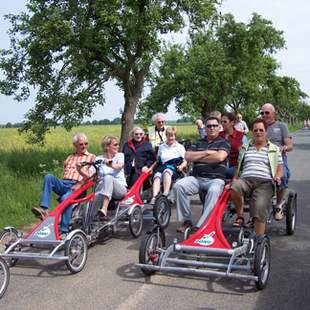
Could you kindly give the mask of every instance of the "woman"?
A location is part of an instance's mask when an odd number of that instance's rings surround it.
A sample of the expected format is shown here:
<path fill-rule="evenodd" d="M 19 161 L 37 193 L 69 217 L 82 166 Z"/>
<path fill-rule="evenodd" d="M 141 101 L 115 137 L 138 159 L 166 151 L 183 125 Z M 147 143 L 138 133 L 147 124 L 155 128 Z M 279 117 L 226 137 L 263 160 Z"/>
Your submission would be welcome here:
<path fill-rule="evenodd" d="M 176 129 L 173 127 L 168 127 L 165 132 L 167 138 L 166 142 L 160 145 L 159 148 L 157 158 L 157 167 L 155 171 L 153 182 L 153 197 L 151 201 L 151 205 L 155 203 L 156 197 L 160 191 L 161 182 L 163 182 L 163 195 L 168 196 L 170 189 L 172 181 L 177 179 L 181 174 L 182 170 L 186 167 L 187 163 L 185 160 L 185 150 L 184 146 L 176 141 Z"/>
<path fill-rule="evenodd" d="M 125 171 L 126 179 L 128 187 L 131 187 L 138 178 L 141 172 L 147 171 L 152 164 L 155 160 L 155 159 L 151 143 L 145 139 L 144 131 L 139 127 L 134 127 L 131 133 L 131 139 L 123 145 L 123 151 L 125 158 L 125 168 L 124 166 Z"/>
<path fill-rule="evenodd" d="M 242 145 L 243 134 L 244 133 L 239 131 L 234 128 L 235 121 L 236 119 L 234 114 L 232 113 L 226 112 L 222 114 L 221 122 L 223 127 L 223 131 L 221 133 L 220 131 L 220 136 L 224 138 L 230 142 L 231 148 L 229 156 L 229 168 L 227 169 L 226 178 L 231 180 L 233 176 L 237 165 L 239 153 L 239 151 Z"/>
<path fill-rule="evenodd" d="M 107 216 L 107 211 L 109 203 L 111 199 L 122 199 L 125 195 L 127 191 L 127 185 L 124 173 L 124 154 L 118 152 L 119 148 L 119 143 L 116 137 L 112 136 L 105 136 L 102 140 L 103 155 L 96 158 L 96 160 L 103 160 L 103 163 L 100 167 L 98 175 L 100 180 L 95 191 L 95 205 L 99 205 L 98 214 L 103 217 Z"/>

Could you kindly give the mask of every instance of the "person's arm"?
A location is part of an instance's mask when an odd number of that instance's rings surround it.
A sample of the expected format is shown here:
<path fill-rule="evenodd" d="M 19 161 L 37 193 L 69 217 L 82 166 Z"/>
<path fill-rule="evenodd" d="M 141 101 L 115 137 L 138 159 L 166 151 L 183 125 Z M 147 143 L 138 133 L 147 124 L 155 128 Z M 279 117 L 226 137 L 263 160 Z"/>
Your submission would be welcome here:
<path fill-rule="evenodd" d="M 289 152 L 293 150 L 293 141 L 291 137 L 287 137 L 285 138 L 284 139 L 284 145 L 280 147 L 281 152 L 285 152 L 283 153 Z"/>
<path fill-rule="evenodd" d="M 243 131 L 246 136 L 249 132 L 249 130 L 246 122 L 244 121 L 243 120 L 244 127 L 244 131 Z"/>

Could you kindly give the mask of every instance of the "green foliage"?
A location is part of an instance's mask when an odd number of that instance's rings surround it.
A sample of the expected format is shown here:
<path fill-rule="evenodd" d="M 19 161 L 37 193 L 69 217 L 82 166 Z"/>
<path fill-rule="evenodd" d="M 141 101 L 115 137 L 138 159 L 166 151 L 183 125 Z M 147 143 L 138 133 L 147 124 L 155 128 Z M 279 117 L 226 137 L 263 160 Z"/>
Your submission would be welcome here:
<path fill-rule="evenodd" d="M 284 47 L 283 33 L 273 27 L 272 23 L 255 13 L 248 24 L 237 22 L 230 13 L 215 20 L 213 26 L 203 31 L 198 31 L 191 34 L 191 40 L 187 46 L 174 45 L 168 46 L 162 54 L 158 68 L 153 73 L 152 87 L 150 96 L 141 104 L 139 114 L 140 118 L 148 119 L 152 113 L 159 111 L 167 111 L 170 104 L 174 102 L 179 113 L 204 118 L 207 113 L 213 110 L 222 110 L 229 109 L 235 111 L 242 111 L 246 120 L 252 120 L 256 115 L 261 103 L 266 101 L 274 102 L 281 115 L 285 113 L 297 113 L 306 95 L 300 90 L 298 82 L 294 78 L 276 77 L 276 70 L 279 66 L 273 57 L 274 53 Z"/>
<path fill-rule="evenodd" d="M 118 86 L 123 90 L 125 101 L 122 120 L 122 139 L 126 138 L 133 123 L 136 107 L 141 95 L 145 80 L 148 76 L 151 63 L 158 55 L 165 34 L 177 32 L 185 26 L 185 19 L 189 21 L 192 30 L 203 27 L 215 13 L 216 0 L 148 1 L 138 0 L 125 1 L 115 0 L 111 1 L 101 0 L 77 1 L 58 0 L 51 1 L 27 0 L 27 12 L 16 15 L 7 15 L 12 27 L 9 32 L 11 43 L 10 49 L 0 51 L 0 68 L 5 78 L 0 83 L 0 93 L 7 95 L 13 95 L 16 100 L 21 101 L 27 99 L 33 87 L 37 91 L 35 107 L 28 112 L 22 130 L 30 133 L 30 142 L 42 142 L 49 128 L 61 125 L 67 130 L 81 123 L 85 116 L 90 116 L 95 105 L 104 105 L 104 83 L 110 79 L 116 80 Z"/>

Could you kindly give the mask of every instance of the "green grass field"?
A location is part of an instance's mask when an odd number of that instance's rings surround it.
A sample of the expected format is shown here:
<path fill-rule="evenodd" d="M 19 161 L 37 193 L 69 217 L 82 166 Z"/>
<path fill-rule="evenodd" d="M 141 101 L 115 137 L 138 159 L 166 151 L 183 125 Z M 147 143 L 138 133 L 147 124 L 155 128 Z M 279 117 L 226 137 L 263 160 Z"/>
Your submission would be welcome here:
<path fill-rule="evenodd" d="M 96 154 L 101 154 L 100 143 L 102 136 L 109 134 L 119 137 L 120 133 L 120 125 L 104 125 L 102 126 L 83 126 L 73 129 L 70 133 L 60 128 L 53 130 L 47 135 L 46 143 L 43 147 L 30 145 L 25 142 L 25 137 L 18 134 L 17 129 L 0 129 L 0 167 L 1 171 L 0 186 L 0 208 L 1 212 L 0 221 L 0 228 L 9 225 L 20 227 L 35 221 L 31 211 L 32 207 L 38 205 L 42 184 L 42 177 L 47 173 L 51 173 L 61 178 L 62 176 L 62 164 L 64 160 L 72 150 L 72 146 L 71 139 L 73 134 L 77 132 L 83 132 L 88 136 L 89 144 L 89 150 Z M 195 139 L 197 133 L 194 125 L 177 125 L 178 135 L 180 138 Z M 53 200 L 53 206 L 57 203 Z"/>
<path fill-rule="evenodd" d="M 42 184 L 42 177 L 47 173 L 51 173 L 61 178 L 62 176 L 62 164 L 64 160 L 72 150 L 71 138 L 74 133 L 79 132 L 84 132 L 88 136 L 89 142 L 89 150 L 97 155 L 101 152 L 100 147 L 101 137 L 108 134 L 119 136 L 120 132 L 120 126 L 115 125 L 101 126 L 86 126 L 75 128 L 69 133 L 60 128 L 53 130 L 47 135 L 47 143 L 42 147 L 30 145 L 25 142 L 25 137 L 18 134 L 17 129 L 0 129 L 0 167 L 1 171 L 0 186 L 0 208 L 1 212 L 0 221 L 0 228 L 9 225 L 19 227 L 31 223 L 35 221 L 31 211 L 32 207 L 38 205 Z M 194 125 L 182 125 L 176 125 L 178 132 L 178 138 L 195 140 L 197 137 L 197 132 Z M 301 124 L 290 128 L 291 132 L 301 128 Z M 53 201 L 54 207 L 57 201 Z"/>

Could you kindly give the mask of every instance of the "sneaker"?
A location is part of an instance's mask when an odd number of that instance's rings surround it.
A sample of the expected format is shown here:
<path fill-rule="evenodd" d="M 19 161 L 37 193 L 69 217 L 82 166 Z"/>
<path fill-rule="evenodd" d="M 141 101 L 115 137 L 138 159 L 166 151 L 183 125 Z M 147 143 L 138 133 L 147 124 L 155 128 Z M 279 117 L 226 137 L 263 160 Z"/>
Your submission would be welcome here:
<path fill-rule="evenodd" d="M 152 198 L 150 202 L 151 205 L 154 205 L 156 201 L 156 197 L 152 197 Z"/>
<path fill-rule="evenodd" d="M 187 228 L 191 227 L 193 226 L 191 221 L 187 220 L 185 221 L 184 221 L 183 225 L 178 228 L 177 227 L 177 232 L 184 234 Z"/>
<path fill-rule="evenodd" d="M 283 214 L 282 207 L 280 206 L 276 206 L 274 209 L 274 216 L 275 220 L 279 221 L 282 220 L 283 216 Z"/>

